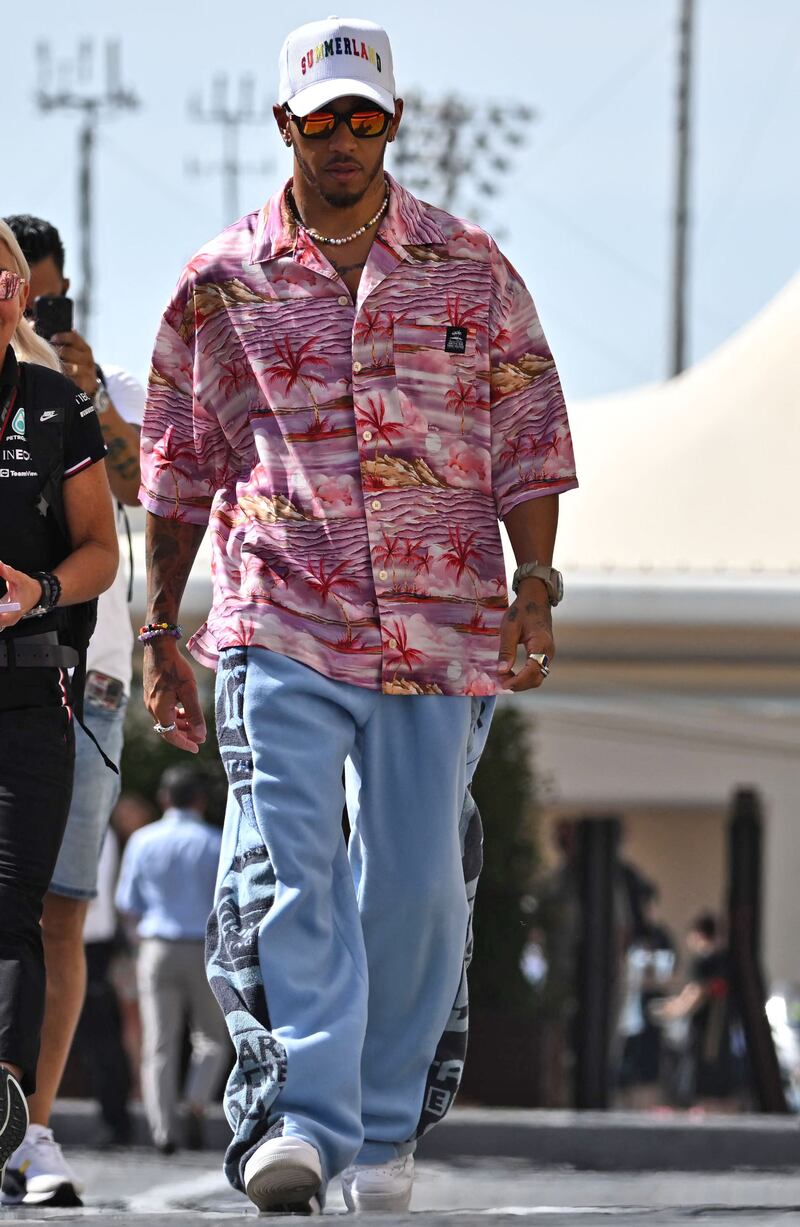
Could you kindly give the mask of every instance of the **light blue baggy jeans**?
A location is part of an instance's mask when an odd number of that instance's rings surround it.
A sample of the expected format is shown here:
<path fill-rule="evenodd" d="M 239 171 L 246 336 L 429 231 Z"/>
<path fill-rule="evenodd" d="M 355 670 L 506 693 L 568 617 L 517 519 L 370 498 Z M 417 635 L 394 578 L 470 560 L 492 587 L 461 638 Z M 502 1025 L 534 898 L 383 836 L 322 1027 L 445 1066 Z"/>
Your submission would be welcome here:
<path fill-rule="evenodd" d="M 467 1018 L 466 972 L 472 945 L 472 909 L 483 849 L 480 819 L 468 787 L 488 732 L 495 699 L 464 696 L 394 696 L 332 680 L 290 658 L 259 648 L 230 648 L 221 653 L 217 683 L 217 731 L 230 788 L 216 896 L 207 934 L 207 972 L 235 1047 L 236 1061 L 226 1088 L 225 1112 L 235 1134 L 224 1161 L 229 1182 L 242 1190 L 244 1164 L 264 1139 L 282 1135 L 302 1138 L 318 1148 L 325 1182 L 352 1162 L 376 1163 L 413 1150 L 418 1136 L 444 1116 L 458 1089 L 466 1048 Z M 351 832 L 348 850 L 341 830 L 345 799 Z"/>

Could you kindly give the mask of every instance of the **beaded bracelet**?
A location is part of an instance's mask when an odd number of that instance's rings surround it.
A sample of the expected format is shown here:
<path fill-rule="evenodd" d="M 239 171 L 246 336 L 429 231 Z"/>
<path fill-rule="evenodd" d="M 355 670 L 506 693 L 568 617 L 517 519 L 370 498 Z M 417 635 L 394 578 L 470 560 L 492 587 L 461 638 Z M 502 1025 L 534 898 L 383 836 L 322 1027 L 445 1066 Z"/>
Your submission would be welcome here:
<path fill-rule="evenodd" d="M 59 578 L 54 574 L 47 572 L 32 572 L 31 577 L 39 582 L 41 589 L 41 598 L 37 605 L 27 616 L 40 616 L 49 612 L 56 607 L 61 596 L 61 584 Z"/>
<path fill-rule="evenodd" d="M 170 637 L 176 639 L 182 638 L 183 632 L 183 628 L 179 625 L 166 622 L 148 624 L 140 628 L 138 639 L 142 644 L 146 644 L 159 637 Z"/>

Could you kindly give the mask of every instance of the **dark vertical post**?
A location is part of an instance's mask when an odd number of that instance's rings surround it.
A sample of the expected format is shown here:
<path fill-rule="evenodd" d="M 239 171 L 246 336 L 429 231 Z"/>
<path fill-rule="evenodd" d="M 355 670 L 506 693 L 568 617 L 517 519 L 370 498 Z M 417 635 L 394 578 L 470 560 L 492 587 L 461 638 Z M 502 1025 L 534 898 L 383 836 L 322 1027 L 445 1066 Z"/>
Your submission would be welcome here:
<path fill-rule="evenodd" d="M 77 313 L 76 326 L 81 335 L 88 336 L 92 307 L 93 285 L 92 234 L 92 168 L 95 139 L 95 126 L 96 115 L 93 111 L 87 110 L 79 135 L 79 155 L 78 208 L 80 243 L 81 288 L 76 301 Z"/>
<path fill-rule="evenodd" d="M 729 828 L 729 937 L 733 992 L 743 1025 L 757 1106 L 763 1112 L 784 1113 L 788 1110 L 770 1026 L 765 1009 L 766 995 L 761 963 L 762 843 L 762 822 L 759 796 L 753 789 L 739 789 L 734 797 Z"/>
<path fill-rule="evenodd" d="M 694 16 L 694 0 L 681 0 L 676 166 L 671 337 L 671 375 L 678 375 L 686 366 L 686 313 L 689 205 L 691 95 Z"/>
<path fill-rule="evenodd" d="M 574 1106 L 579 1109 L 607 1109 L 610 1102 L 612 1026 L 615 974 L 615 945 L 614 902 L 620 822 L 615 818 L 586 818 L 579 821 L 577 828 L 577 864 L 581 917 L 577 961 L 575 1035 Z"/>

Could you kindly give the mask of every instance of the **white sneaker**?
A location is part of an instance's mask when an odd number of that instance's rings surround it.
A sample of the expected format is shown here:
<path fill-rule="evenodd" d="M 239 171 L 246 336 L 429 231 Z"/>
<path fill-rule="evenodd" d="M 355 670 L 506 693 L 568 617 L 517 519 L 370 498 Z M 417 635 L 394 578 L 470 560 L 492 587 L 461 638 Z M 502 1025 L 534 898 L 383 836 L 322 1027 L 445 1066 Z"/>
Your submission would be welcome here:
<path fill-rule="evenodd" d="M 244 1169 L 244 1182 L 247 1195 L 260 1210 L 272 1213 L 314 1214 L 320 1211 L 318 1196 L 321 1184 L 321 1166 L 318 1152 L 311 1144 L 295 1137 L 277 1137 L 266 1141 L 259 1147 L 247 1162 Z"/>
<path fill-rule="evenodd" d="M 63 1207 L 82 1207 L 81 1195 L 85 1187 L 64 1157 L 60 1146 L 55 1142 L 52 1130 L 37 1124 L 29 1125 L 22 1142 L 9 1159 L 3 1179 L 0 1203 L 6 1205 L 49 1205 Z"/>
<path fill-rule="evenodd" d="M 379 1165 L 353 1165 L 345 1169 L 341 1176 L 343 1196 L 348 1210 L 357 1212 L 406 1211 L 410 1206 L 414 1176 L 414 1157 L 410 1154 Z"/>

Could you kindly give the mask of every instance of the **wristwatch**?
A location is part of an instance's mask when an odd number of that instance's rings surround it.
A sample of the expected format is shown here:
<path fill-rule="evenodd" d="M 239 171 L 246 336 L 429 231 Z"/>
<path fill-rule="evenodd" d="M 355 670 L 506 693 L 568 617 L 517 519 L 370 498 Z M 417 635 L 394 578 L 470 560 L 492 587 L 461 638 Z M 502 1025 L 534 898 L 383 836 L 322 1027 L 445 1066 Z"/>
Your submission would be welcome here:
<path fill-rule="evenodd" d="M 105 385 L 102 380 L 98 378 L 96 388 L 92 398 L 95 410 L 99 416 L 105 414 L 112 402 Z"/>
<path fill-rule="evenodd" d="M 538 578 L 543 582 L 547 590 L 550 605 L 554 607 L 558 605 L 563 598 L 564 592 L 563 578 L 561 573 L 556 569 L 546 565 L 542 565 L 535 561 L 518 566 L 512 580 L 513 593 L 517 594 L 522 580 L 529 578 Z"/>

